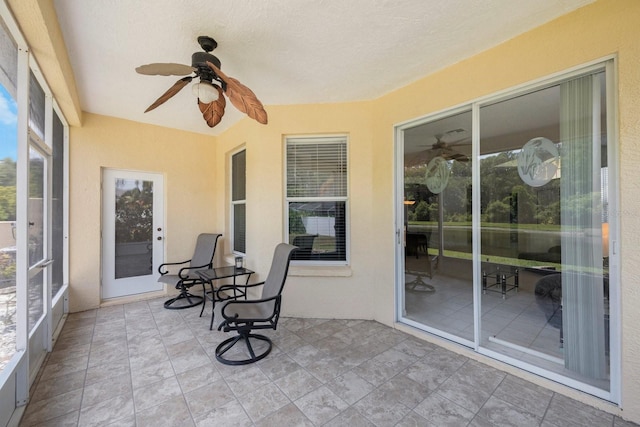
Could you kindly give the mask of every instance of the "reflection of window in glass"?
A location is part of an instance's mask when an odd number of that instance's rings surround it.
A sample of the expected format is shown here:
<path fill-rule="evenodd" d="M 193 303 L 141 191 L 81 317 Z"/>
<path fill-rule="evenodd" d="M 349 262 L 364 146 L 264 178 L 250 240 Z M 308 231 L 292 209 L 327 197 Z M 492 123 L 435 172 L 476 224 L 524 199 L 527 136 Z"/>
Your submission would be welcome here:
<path fill-rule="evenodd" d="M 232 198 L 231 202 L 232 208 L 232 224 L 231 222 L 233 241 L 233 250 L 235 253 L 246 254 L 246 150 L 242 150 L 232 156 L 231 169 L 232 167 Z"/>
<path fill-rule="evenodd" d="M 288 242 L 299 247 L 293 259 L 312 261 L 330 261 L 342 263 L 347 262 L 347 216 L 346 212 L 347 202 L 347 141 L 345 136 L 335 137 L 287 138 L 286 149 L 286 186 L 288 234 Z"/>
<path fill-rule="evenodd" d="M 17 107 L 16 98 L 17 76 L 17 46 L 0 18 L 0 372 L 15 353 L 16 337 L 16 244 L 15 236 L 16 218 L 16 169 L 17 147 Z"/>

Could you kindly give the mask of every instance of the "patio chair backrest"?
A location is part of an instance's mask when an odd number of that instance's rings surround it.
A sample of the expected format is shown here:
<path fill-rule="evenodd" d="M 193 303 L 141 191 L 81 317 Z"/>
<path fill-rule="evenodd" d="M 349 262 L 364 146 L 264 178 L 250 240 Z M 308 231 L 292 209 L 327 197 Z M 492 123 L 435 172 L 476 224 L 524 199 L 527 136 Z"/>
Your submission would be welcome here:
<path fill-rule="evenodd" d="M 211 266 L 215 251 L 217 241 L 221 234 L 203 233 L 198 236 L 193 255 L 190 262 L 190 266 L 196 267 L 201 266 Z"/>
<path fill-rule="evenodd" d="M 298 248 L 292 245 L 284 243 L 281 243 L 276 246 L 270 270 L 264 284 L 262 292 L 262 298 L 271 298 L 281 293 L 286 279 L 292 253 Z"/>

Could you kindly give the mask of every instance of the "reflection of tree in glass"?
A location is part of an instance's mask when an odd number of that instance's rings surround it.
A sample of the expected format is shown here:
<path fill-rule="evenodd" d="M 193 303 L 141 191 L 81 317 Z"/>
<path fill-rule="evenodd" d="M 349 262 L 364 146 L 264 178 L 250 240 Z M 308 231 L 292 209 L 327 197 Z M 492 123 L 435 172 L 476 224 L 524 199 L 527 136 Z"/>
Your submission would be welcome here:
<path fill-rule="evenodd" d="M 116 230 L 116 242 L 120 243 L 141 242 L 151 241 L 152 235 L 153 184 L 151 181 L 142 181 L 142 183 L 136 181 L 135 187 L 124 192 L 116 198 L 115 226 Z"/>
<path fill-rule="evenodd" d="M 481 186 L 480 190 L 481 220 L 494 223 L 509 223 L 517 217 L 518 224 L 537 224 L 560 225 L 560 179 L 554 179 L 543 186 L 534 188 L 523 183 L 513 162 L 516 160 L 517 152 L 506 151 L 492 156 L 487 156 L 480 159 Z M 471 222 L 471 162 L 452 161 L 451 166 L 451 174 L 446 188 L 442 194 L 443 203 L 444 222 Z M 425 165 L 405 167 L 405 199 L 416 202 L 408 208 L 408 221 L 437 221 L 438 198 L 429 191 L 424 180 L 426 169 Z"/>

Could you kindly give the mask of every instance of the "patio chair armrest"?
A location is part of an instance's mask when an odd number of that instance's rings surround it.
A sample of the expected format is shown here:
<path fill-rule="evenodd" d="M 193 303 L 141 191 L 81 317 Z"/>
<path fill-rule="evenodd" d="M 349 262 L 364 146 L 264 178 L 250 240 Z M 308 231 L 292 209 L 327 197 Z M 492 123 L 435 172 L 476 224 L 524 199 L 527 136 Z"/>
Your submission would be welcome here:
<path fill-rule="evenodd" d="M 207 265 L 199 266 L 194 266 L 184 267 L 179 270 L 178 275 L 181 279 L 189 279 L 188 274 L 190 270 L 199 270 L 211 268 L 211 264 L 205 264 Z"/>
<path fill-rule="evenodd" d="M 258 282 L 258 283 L 242 285 L 240 284 L 232 285 L 234 284 L 226 284 L 219 287 L 217 291 L 218 293 L 222 291 L 235 290 L 233 289 L 243 288 L 242 292 L 246 293 L 246 288 L 256 287 L 264 284 L 264 280 L 263 282 Z"/>
<path fill-rule="evenodd" d="M 222 306 L 221 311 L 221 315 L 226 320 L 222 323 L 234 322 L 237 318 L 237 314 L 231 315 L 226 314 L 227 309 L 231 309 L 232 305 L 244 305 L 249 304 L 256 305 L 263 304 L 275 301 L 275 308 L 274 312 L 277 311 L 282 295 L 276 295 L 275 296 L 267 298 L 256 300 L 231 300 Z M 244 320 L 257 321 L 266 319 L 241 319 Z"/>
<path fill-rule="evenodd" d="M 160 275 L 164 275 L 169 273 L 170 272 L 166 269 L 162 270 L 167 266 L 171 266 L 180 265 L 190 262 L 190 260 L 186 260 L 186 261 L 179 262 L 165 263 L 161 264 L 158 268 L 158 271 Z"/>

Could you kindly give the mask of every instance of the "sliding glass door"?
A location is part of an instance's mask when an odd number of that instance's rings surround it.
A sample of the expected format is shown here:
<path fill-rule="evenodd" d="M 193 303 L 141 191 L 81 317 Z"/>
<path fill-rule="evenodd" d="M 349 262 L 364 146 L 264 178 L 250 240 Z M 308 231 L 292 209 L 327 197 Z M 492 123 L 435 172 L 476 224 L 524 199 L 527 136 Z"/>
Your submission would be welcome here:
<path fill-rule="evenodd" d="M 399 278 L 399 320 L 471 347 L 479 352 L 613 401 L 616 395 L 611 383 L 618 352 L 610 318 L 617 317 L 617 284 L 612 278 L 618 276 L 609 259 L 609 223 L 615 231 L 615 218 L 608 214 L 615 201 L 615 180 L 609 178 L 611 119 L 607 106 L 607 75 L 604 65 L 468 106 L 468 111 L 454 111 L 398 128 L 398 139 L 402 152 L 402 206 L 397 217 L 402 218 L 404 238 L 399 248 L 403 277 Z"/>
<path fill-rule="evenodd" d="M 483 285 L 480 345 L 493 350 L 605 390 L 609 390 L 609 282 L 606 263 L 608 256 L 606 236 L 608 227 L 606 109 L 604 72 L 577 77 L 536 91 L 480 107 L 480 218 L 481 253 Z M 511 115 L 514 120 L 504 121 L 506 115 Z"/>
<path fill-rule="evenodd" d="M 403 257 L 404 267 L 404 315 L 406 319 L 473 343 L 474 335 L 471 221 L 471 140 L 472 130 L 471 111 L 466 109 L 408 129 L 404 133 L 404 177 L 403 211 L 405 244 Z"/>

